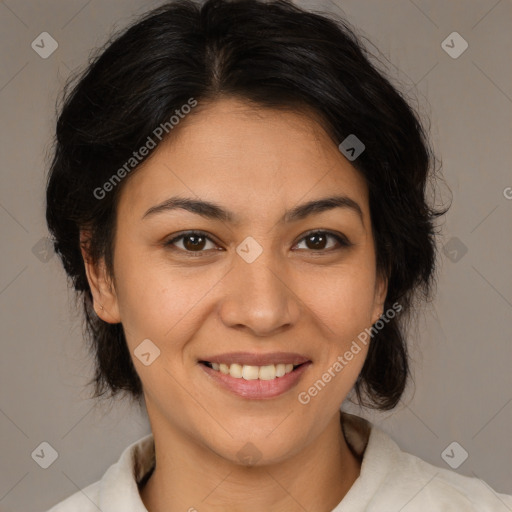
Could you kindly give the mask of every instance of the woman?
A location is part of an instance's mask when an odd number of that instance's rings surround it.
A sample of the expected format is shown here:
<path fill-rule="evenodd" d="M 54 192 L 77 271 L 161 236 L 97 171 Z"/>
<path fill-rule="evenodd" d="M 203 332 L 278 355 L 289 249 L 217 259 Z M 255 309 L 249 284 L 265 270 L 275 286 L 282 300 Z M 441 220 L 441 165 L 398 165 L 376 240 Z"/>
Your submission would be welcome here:
<path fill-rule="evenodd" d="M 66 98 L 58 120 L 56 146 L 47 189 L 47 220 L 57 250 L 76 291 L 82 295 L 88 336 L 96 357 L 95 396 L 113 396 L 123 391 L 146 407 L 152 433 L 128 447 L 102 479 L 53 507 L 51 511 L 293 511 L 501 510 L 512 507 L 512 497 L 491 492 L 482 482 L 433 466 L 401 450 L 384 432 L 362 419 L 339 411 L 341 403 L 352 394 L 363 405 L 383 410 L 393 409 L 401 398 L 409 373 L 404 326 L 417 298 L 430 298 L 435 276 L 435 219 L 446 212 L 426 204 L 426 184 L 433 171 L 434 157 L 418 117 L 387 79 L 370 64 L 358 39 L 345 22 L 306 12 L 284 0 L 274 2 L 209 0 L 202 5 L 183 0 L 153 10 L 107 45 Z"/>

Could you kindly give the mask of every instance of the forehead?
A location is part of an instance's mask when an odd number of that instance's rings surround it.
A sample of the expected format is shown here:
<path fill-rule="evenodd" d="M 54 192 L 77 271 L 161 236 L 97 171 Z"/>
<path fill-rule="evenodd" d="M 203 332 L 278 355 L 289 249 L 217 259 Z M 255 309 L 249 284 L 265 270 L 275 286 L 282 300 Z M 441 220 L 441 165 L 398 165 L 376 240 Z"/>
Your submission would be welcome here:
<path fill-rule="evenodd" d="M 198 108 L 183 119 L 130 178 L 123 188 L 119 207 L 128 206 L 132 211 L 148 208 L 172 195 L 183 195 L 212 200 L 229 206 L 232 210 L 251 215 L 252 205 L 256 216 L 263 210 L 281 212 L 284 206 L 289 207 L 298 202 L 335 192 L 349 195 L 359 202 L 363 210 L 367 209 L 367 188 L 363 177 L 340 152 L 338 148 L 314 116 L 296 112 L 256 108 L 238 99 L 224 99 Z"/>

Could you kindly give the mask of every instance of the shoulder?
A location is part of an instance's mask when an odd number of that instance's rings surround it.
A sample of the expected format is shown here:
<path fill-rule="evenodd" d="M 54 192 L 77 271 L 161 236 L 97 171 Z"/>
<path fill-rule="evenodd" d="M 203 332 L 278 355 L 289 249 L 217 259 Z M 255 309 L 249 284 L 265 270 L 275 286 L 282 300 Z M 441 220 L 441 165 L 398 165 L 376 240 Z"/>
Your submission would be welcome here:
<path fill-rule="evenodd" d="M 362 510 L 366 512 L 461 512 L 512 512 L 512 496 L 498 493 L 480 478 L 464 476 L 445 468 L 435 466 L 413 455 L 402 450 L 388 434 L 362 417 L 342 413 L 342 428 L 347 442 L 355 454 L 362 459 L 360 475 L 340 504 L 331 512 L 358 512 Z"/>
<path fill-rule="evenodd" d="M 154 442 L 153 435 L 149 434 L 131 444 L 124 449 L 118 461 L 110 466 L 100 480 L 76 492 L 45 512 L 94 512 L 112 510 L 118 510 L 145 511 L 138 488 L 138 484 L 145 475 L 152 467 L 154 463 Z"/>
<path fill-rule="evenodd" d="M 373 427 L 372 432 L 372 438 L 376 455 L 380 455 L 382 464 L 388 465 L 388 470 L 382 473 L 383 478 L 372 502 L 373 508 L 367 509 L 373 511 L 383 511 L 382 504 L 387 503 L 394 507 L 398 505 L 403 506 L 403 512 L 444 511 L 489 512 L 503 512 L 512 511 L 512 496 L 498 493 L 482 480 L 478 478 L 465 476 L 450 470 L 432 465 L 412 454 L 402 451 L 394 441 L 384 432 Z"/>
<path fill-rule="evenodd" d="M 79 491 L 60 502 L 46 512 L 97 512 L 98 508 L 97 504 L 99 500 L 99 494 L 100 480 Z"/>

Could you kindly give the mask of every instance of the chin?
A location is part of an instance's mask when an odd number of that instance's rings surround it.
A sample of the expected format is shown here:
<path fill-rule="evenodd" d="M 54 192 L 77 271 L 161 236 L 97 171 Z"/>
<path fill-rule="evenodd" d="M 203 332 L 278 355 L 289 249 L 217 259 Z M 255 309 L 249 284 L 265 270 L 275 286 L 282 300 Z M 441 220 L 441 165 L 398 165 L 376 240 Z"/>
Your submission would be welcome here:
<path fill-rule="evenodd" d="M 280 435 L 276 433 L 269 435 L 261 430 L 258 434 L 249 433 L 245 436 L 239 431 L 234 439 L 228 436 L 227 434 L 223 436 L 226 442 L 219 445 L 219 437 L 216 436 L 214 443 L 207 443 L 214 452 L 231 463 L 249 467 L 258 467 L 266 466 L 281 462 L 292 456 L 299 451 L 304 445 L 304 441 L 300 439 L 293 439 L 288 435 L 288 431 L 283 430 Z"/>

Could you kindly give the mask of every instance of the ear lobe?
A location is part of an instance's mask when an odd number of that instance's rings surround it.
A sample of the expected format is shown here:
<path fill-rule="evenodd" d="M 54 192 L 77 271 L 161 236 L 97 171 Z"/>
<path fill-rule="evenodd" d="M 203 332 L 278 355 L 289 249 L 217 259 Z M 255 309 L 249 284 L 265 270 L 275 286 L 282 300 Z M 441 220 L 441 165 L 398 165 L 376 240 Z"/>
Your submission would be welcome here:
<path fill-rule="evenodd" d="M 111 277 L 108 274 L 103 258 L 95 263 L 89 253 L 89 248 L 90 232 L 86 231 L 80 231 L 80 247 L 85 268 L 87 278 L 93 299 L 93 303 L 96 314 L 103 320 L 108 323 L 120 323 L 120 318 L 116 293 Z"/>

